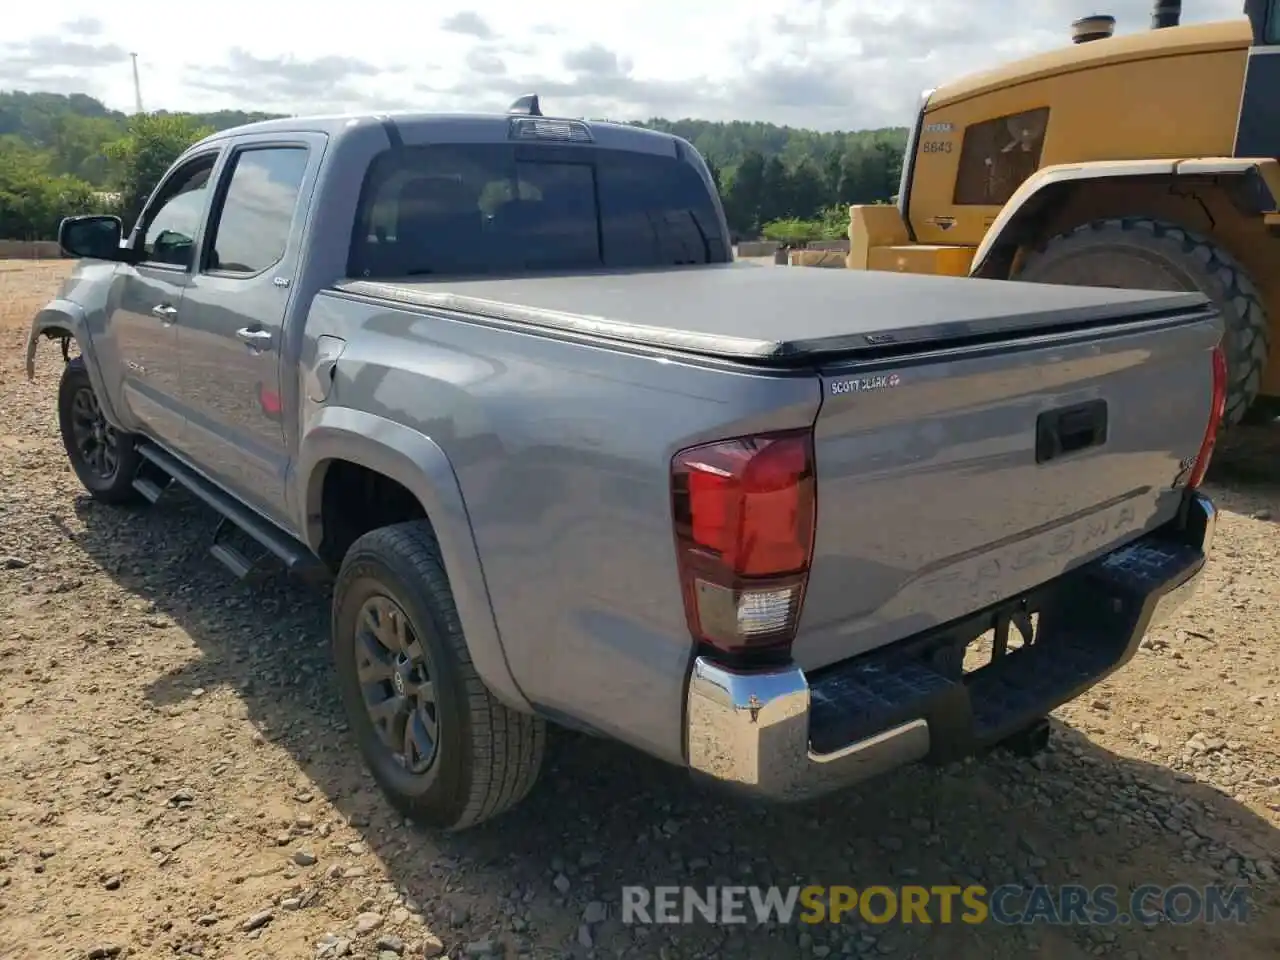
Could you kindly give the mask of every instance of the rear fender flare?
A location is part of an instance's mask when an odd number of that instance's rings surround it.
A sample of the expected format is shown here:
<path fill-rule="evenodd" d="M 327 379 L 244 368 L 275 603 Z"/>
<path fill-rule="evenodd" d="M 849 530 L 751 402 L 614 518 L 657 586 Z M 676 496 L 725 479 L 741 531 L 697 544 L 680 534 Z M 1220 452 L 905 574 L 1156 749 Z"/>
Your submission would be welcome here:
<path fill-rule="evenodd" d="M 389 477 L 408 489 L 418 500 L 433 527 L 473 665 L 488 689 L 508 707 L 526 713 L 534 712 L 512 674 L 504 652 L 471 523 L 453 467 L 444 451 L 431 439 L 413 429 L 374 414 L 343 407 L 326 407 L 305 427 L 295 474 L 300 503 L 305 509 L 303 528 L 308 546 L 318 554 L 322 537 L 322 493 L 329 461 L 344 460 Z"/>
<path fill-rule="evenodd" d="M 1134 178 L 1175 180 L 1180 177 L 1238 177 L 1243 189 L 1236 192 L 1237 200 L 1258 215 L 1276 209 L 1280 194 L 1280 164 L 1269 158 L 1227 158 L 1162 159 L 1061 164 L 1043 168 L 1024 181 L 1005 204 L 977 247 L 970 268 L 970 277 L 1007 279 L 1017 249 L 1034 238 L 1035 228 L 1043 213 L 1075 187 L 1084 182 Z"/>
<path fill-rule="evenodd" d="M 55 299 L 40 310 L 32 322 L 27 341 L 26 356 L 26 372 L 28 380 L 34 379 L 35 369 L 35 355 L 41 338 L 57 339 L 65 336 L 75 340 L 100 407 L 107 421 L 118 429 L 123 429 L 123 422 L 115 411 L 98 362 L 92 349 L 85 312 L 81 306 L 69 300 Z"/>

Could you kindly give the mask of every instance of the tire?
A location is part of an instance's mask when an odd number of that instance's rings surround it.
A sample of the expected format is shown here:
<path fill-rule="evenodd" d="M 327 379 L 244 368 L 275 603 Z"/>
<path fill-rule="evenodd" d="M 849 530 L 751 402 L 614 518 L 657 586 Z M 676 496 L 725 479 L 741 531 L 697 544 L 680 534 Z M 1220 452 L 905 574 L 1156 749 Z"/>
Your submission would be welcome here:
<path fill-rule="evenodd" d="M 508 709 L 490 694 L 472 665 L 436 540 L 426 520 L 379 528 L 358 538 L 344 557 L 335 581 L 332 612 L 332 644 L 341 695 L 348 720 L 369 770 L 395 809 L 416 822 L 448 831 L 461 830 L 497 816 L 523 799 L 535 784 L 544 753 L 546 730 L 544 720 Z M 389 647 L 384 647 L 369 626 L 379 620 L 390 635 L 401 613 L 405 629 L 400 639 L 416 639 L 422 654 L 420 666 L 409 669 L 415 657 L 393 668 L 401 678 L 383 679 Z M 420 738 L 414 750 L 404 750 L 399 759 L 384 738 L 407 744 L 398 731 L 402 715 L 429 737 L 431 750 L 417 749 L 428 740 Z M 365 697 L 406 700 L 381 734 Z M 435 701 L 407 711 L 406 691 L 422 690 L 429 679 Z M 366 654 L 372 649 L 377 652 L 378 662 Z"/>
<path fill-rule="evenodd" d="M 1240 263 L 1212 239 L 1164 221 L 1135 217 L 1094 221 L 1053 238 L 1030 254 L 1015 280 L 1073 285 L 1202 292 L 1222 314 L 1225 326 L 1223 344 L 1228 363 L 1228 388 L 1223 427 L 1239 424 L 1257 400 L 1263 371 L 1268 357 L 1271 333 L 1268 319 L 1256 287 Z"/>
<path fill-rule="evenodd" d="M 144 499 L 132 485 L 143 459 L 136 449 L 136 436 L 114 429 L 104 418 L 82 358 L 74 357 L 65 364 L 59 386 L 57 407 L 60 432 L 71 465 L 81 483 L 96 501 L 113 504 L 137 503 Z M 109 459 L 100 459 L 96 451 L 111 449 Z"/>

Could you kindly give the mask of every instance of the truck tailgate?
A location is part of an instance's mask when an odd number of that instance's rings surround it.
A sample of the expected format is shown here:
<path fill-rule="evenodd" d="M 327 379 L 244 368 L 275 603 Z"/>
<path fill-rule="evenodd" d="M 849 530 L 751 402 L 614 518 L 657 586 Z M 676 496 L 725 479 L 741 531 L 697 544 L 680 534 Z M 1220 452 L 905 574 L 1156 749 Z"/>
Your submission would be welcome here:
<path fill-rule="evenodd" d="M 1211 411 L 1212 353 L 1221 331 L 1212 312 L 1193 308 L 1176 317 L 1133 319 L 1090 330 L 1027 335 L 870 361 L 823 367 L 823 403 L 815 426 L 818 502 L 813 564 L 793 656 L 805 670 L 821 667 L 945 623 L 1028 590 L 1171 519 L 1180 507 L 1183 481 L 1200 448 Z"/>

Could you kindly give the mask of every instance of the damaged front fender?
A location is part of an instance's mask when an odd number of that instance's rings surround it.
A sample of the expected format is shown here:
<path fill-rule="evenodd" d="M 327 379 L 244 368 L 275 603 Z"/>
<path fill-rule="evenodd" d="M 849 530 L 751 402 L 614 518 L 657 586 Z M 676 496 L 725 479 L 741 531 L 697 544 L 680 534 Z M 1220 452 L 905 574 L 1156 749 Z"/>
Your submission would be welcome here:
<path fill-rule="evenodd" d="M 86 351 L 87 336 L 84 336 L 85 320 L 83 310 L 77 305 L 68 301 L 54 300 L 39 311 L 32 322 L 27 341 L 26 360 L 26 372 L 28 380 L 34 379 L 34 359 L 40 339 L 75 339 L 83 356 Z"/>
<path fill-rule="evenodd" d="M 99 364 L 91 349 L 91 342 L 88 334 L 85 313 L 82 307 L 72 301 L 56 298 L 40 310 L 32 321 L 27 341 L 26 358 L 26 372 L 28 380 L 34 379 L 36 351 L 41 339 L 59 339 L 63 341 L 63 360 L 68 358 L 67 346 L 70 340 L 76 341 L 79 352 L 104 415 L 110 423 L 119 426 L 121 422 L 112 407 L 110 394 L 105 388 Z"/>

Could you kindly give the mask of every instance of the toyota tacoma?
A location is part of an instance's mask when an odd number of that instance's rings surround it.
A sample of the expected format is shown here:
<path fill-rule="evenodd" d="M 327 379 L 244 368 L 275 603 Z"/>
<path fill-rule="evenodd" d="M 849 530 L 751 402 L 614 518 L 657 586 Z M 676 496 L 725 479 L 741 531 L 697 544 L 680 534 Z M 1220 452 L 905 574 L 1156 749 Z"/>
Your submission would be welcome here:
<path fill-rule="evenodd" d="M 220 132 L 192 146 L 171 167 L 128 234 L 115 216 L 69 217 L 60 233 L 75 272 L 31 323 L 27 365 L 43 339 L 61 340 L 65 362 L 56 406 L 70 464 L 91 496 L 108 504 L 147 503 L 181 487 L 221 515 L 210 552 L 239 576 L 254 576 L 265 561 L 332 586 L 331 638 L 338 685 L 362 758 L 397 809 L 425 824 L 461 830 L 517 804 L 538 776 L 548 722 L 607 737 L 756 796 L 786 802 L 845 787 L 909 762 L 937 762 L 1044 739 L 1047 714 L 1125 664 L 1146 631 L 1186 601 L 1207 559 L 1216 513 L 1201 489 L 1227 388 L 1219 316 L 1202 295 L 876 273 L 767 269 L 735 262 L 721 203 L 703 158 L 683 139 L 633 126 L 547 117 L 530 96 L 504 114 L 280 118 Z"/>

